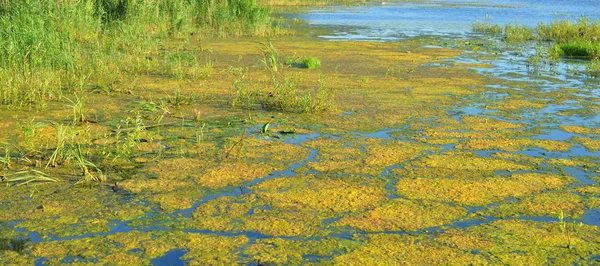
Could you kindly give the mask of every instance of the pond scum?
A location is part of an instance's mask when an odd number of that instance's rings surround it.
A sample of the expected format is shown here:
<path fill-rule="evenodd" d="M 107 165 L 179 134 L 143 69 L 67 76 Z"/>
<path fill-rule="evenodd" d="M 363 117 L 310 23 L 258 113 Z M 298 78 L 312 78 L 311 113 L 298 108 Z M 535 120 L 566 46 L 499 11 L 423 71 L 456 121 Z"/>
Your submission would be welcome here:
<path fill-rule="evenodd" d="M 282 5 L 282 1 L 156 1 L 136 0 L 72 1 L 0 1 L 0 211 L 0 265 L 106 264 L 111 265 L 145 265 L 178 253 L 169 260 L 194 265 L 398 265 L 481 265 L 600 264 L 600 164 L 599 94 L 594 90 L 532 79 L 515 79 L 484 74 L 502 58 L 461 41 L 441 48 L 435 39 L 417 38 L 389 43 L 325 41 L 313 37 L 297 22 L 276 18 L 265 4 Z M 327 3 L 323 1 L 294 1 L 294 5 Z"/>

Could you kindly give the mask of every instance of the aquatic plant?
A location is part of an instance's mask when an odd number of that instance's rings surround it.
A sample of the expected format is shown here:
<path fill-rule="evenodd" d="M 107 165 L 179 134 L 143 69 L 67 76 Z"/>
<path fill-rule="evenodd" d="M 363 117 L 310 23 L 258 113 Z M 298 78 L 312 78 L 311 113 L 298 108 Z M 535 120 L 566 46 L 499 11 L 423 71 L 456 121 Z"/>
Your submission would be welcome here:
<path fill-rule="evenodd" d="M 489 15 L 486 15 L 486 18 L 484 22 L 479 21 L 478 19 L 474 22 L 472 24 L 472 30 L 475 32 L 479 32 L 491 34 L 501 34 L 503 30 L 501 26 L 499 25 L 490 23 L 490 19 Z"/>
<path fill-rule="evenodd" d="M 504 33 L 503 40 L 507 42 L 522 42 L 535 39 L 534 38 L 534 32 L 530 29 L 523 25 L 519 25 L 517 20 L 514 25 L 510 23 L 505 24 L 504 27 Z"/>
<path fill-rule="evenodd" d="M 567 41 L 567 42 L 555 44 L 552 49 L 556 50 L 557 55 L 566 57 L 575 58 L 581 58 L 590 60 L 595 59 L 600 59 L 600 43 L 588 41 Z"/>
<path fill-rule="evenodd" d="M 310 69 L 316 69 L 321 67 L 321 63 L 319 59 L 315 57 L 307 57 L 303 59 L 303 64 L 305 68 Z"/>
<path fill-rule="evenodd" d="M 262 50 L 263 58 L 261 61 L 265 67 L 267 69 L 271 71 L 276 72 L 278 71 L 278 61 L 277 56 L 278 58 L 277 52 L 271 41 L 267 39 L 267 42 L 263 43 L 258 43 L 262 46 Z"/>
<path fill-rule="evenodd" d="M 589 18 L 585 16 L 581 16 L 575 21 L 571 21 L 567 19 L 551 21 L 548 25 L 541 23 L 536 27 L 536 31 L 540 39 L 545 40 L 551 40 L 559 43 L 563 43 L 571 41 L 581 41 L 596 42 L 600 41 L 600 23 L 597 19 L 593 21 Z"/>
<path fill-rule="evenodd" d="M 27 170 L 19 171 L 11 173 L 3 173 L 0 177 L 0 181 L 6 183 L 8 187 L 10 184 L 15 184 L 18 186 L 25 185 L 34 182 L 58 182 L 59 180 L 55 178 L 49 176 L 44 172 L 37 170 L 33 169 L 31 170 Z"/>

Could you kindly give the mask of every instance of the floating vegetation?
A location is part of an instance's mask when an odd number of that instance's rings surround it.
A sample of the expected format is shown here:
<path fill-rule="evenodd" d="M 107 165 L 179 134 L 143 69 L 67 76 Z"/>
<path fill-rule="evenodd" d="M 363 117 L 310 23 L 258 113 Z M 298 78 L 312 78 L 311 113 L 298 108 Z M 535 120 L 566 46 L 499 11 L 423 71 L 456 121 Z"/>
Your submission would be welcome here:
<path fill-rule="evenodd" d="M 536 55 L 528 55 L 529 43 L 507 50 L 482 34 L 469 35 L 477 39 L 416 37 L 395 41 L 323 41 L 312 36 L 323 35 L 322 28 L 307 28 L 296 19 L 273 17 L 269 8 L 252 1 L 44 1 L 0 3 L 0 55 L 7 55 L 0 60 L 0 144 L 0 264 L 108 264 L 137 265 L 181 263 L 193 265 L 430 264 L 486 265 L 591 264 L 598 262 L 600 191 L 598 100 L 596 79 L 574 75 L 584 67 L 565 72 L 556 60 L 594 47 L 595 22 L 582 20 L 575 25 L 555 23 L 543 35 L 557 43 L 537 43 Z M 474 31 L 505 35 L 506 40 L 540 40 L 540 29 L 528 29 L 517 22 L 502 28 L 487 21 L 472 25 Z M 299 29 L 296 36 L 287 36 L 282 24 Z M 558 66 L 559 77 L 545 73 L 545 67 Z M 557 34 L 565 28 L 581 31 L 578 37 L 572 33 Z M 330 1 L 291 1 L 292 5 Z M 281 1 L 259 1 L 263 4 L 282 5 Z"/>

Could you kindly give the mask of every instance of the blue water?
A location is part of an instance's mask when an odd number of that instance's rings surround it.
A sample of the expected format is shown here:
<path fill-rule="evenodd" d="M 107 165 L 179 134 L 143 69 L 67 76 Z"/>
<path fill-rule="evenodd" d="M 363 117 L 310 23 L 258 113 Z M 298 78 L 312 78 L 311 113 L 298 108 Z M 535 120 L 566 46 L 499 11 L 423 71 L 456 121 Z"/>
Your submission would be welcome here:
<path fill-rule="evenodd" d="M 600 18 L 600 1 L 594 0 L 577 1 L 576 5 L 571 1 L 520 0 L 462 1 L 450 0 L 452 1 L 425 1 L 420 3 L 384 2 L 374 6 L 341 7 L 312 9 L 306 14 L 300 16 L 301 19 L 307 20 L 309 24 L 314 26 L 335 28 L 334 34 L 320 36 L 325 38 L 340 39 L 385 40 L 394 40 L 423 35 L 442 36 L 465 36 L 473 34 L 471 24 L 477 20 L 484 22 L 488 17 L 490 23 L 503 25 L 507 23 L 519 23 L 533 28 L 540 22 L 547 23 L 557 19 L 576 19 L 583 14 L 593 20 Z"/>

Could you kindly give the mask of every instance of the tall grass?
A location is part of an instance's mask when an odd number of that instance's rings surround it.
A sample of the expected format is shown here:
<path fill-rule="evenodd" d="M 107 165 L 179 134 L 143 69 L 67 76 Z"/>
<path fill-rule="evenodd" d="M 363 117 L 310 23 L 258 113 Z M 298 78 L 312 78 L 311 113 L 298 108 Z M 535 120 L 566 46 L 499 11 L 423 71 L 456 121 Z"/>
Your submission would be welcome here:
<path fill-rule="evenodd" d="M 576 21 L 564 20 L 555 20 L 546 25 L 539 23 L 536 29 L 540 39 L 554 41 L 561 43 L 572 41 L 581 41 L 596 42 L 600 41 L 600 24 L 598 20 L 591 21 L 589 17 L 581 16 Z"/>
<path fill-rule="evenodd" d="M 0 0 L 0 103 L 13 106 L 44 106 L 46 101 L 59 98 L 60 94 L 71 91 L 83 76 L 88 77 L 87 81 L 98 85 L 110 87 L 125 79 L 125 74 L 145 70 L 149 67 L 143 61 L 145 52 L 159 45 L 156 41 L 191 36 L 221 36 L 234 35 L 267 36 L 277 33 L 278 24 L 272 20 L 270 9 L 258 6 L 254 0 L 177 0 L 165 1 L 141 0 Z"/>

